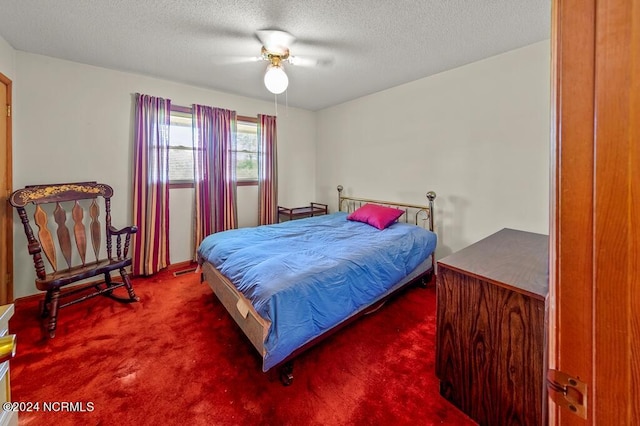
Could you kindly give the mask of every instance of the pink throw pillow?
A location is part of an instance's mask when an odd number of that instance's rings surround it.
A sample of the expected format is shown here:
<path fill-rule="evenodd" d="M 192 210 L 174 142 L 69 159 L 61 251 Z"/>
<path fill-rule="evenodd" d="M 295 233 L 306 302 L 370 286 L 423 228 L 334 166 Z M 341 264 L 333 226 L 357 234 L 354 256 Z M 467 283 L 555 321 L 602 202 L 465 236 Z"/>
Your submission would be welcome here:
<path fill-rule="evenodd" d="M 403 210 L 374 204 L 367 203 L 356 210 L 347 216 L 347 220 L 357 221 L 368 224 L 382 230 L 394 223 L 404 212 Z"/>

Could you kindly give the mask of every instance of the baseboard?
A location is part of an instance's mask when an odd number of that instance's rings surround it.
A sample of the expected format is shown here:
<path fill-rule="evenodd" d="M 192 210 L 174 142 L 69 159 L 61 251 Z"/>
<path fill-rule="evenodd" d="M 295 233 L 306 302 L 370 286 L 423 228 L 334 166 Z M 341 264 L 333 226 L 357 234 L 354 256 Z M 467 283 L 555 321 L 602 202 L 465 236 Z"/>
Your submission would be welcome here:
<path fill-rule="evenodd" d="M 105 283 L 104 278 L 99 280 L 82 281 L 76 284 L 64 286 L 61 290 L 61 294 L 64 294 L 65 292 L 72 291 L 76 288 L 100 284 Z M 38 290 L 40 292 L 34 294 L 14 299 L 13 303 L 19 302 L 20 303 L 27 303 L 31 301 L 38 300 L 42 299 L 47 292 Z"/>
<path fill-rule="evenodd" d="M 189 260 L 188 261 L 180 262 L 167 266 L 166 271 L 174 271 L 172 275 L 177 276 L 196 271 L 197 263 Z M 13 303 L 17 302 L 22 303 L 26 303 L 30 301 L 42 299 L 44 296 L 45 292 L 41 290 L 41 292 L 26 296 L 14 299 Z M 75 289 L 73 287 L 92 285 L 104 283 L 104 278 L 99 280 L 95 280 L 83 282 L 77 284 L 66 286 L 62 289 L 62 292 Z M 129 266 L 126 270 L 130 270 Z M 136 277 L 132 277 L 132 279 Z"/>
<path fill-rule="evenodd" d="M 193 261 L 189 260 L 186 261 L 180 262 L 179 262 L 168 265 L 166 269 L 169 271 L 179 270 L 184 269 L 191 268 L 195 268 L 197 265 L 197 263 Z"/>

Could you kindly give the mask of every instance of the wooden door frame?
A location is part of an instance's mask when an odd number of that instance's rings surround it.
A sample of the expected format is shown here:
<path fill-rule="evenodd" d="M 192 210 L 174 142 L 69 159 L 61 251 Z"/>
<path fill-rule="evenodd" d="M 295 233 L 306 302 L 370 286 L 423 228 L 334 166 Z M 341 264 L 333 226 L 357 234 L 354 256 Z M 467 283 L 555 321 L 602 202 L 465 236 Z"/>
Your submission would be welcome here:
<path fill-rule="evenodd" d="M 552 42 L 552 165 L 549 320 L 549 367 L 563 372 L 586 384 L 586 417 L 582 418 L 549 400 L 550 424 L 574 425 L 603 424 L 632 425 L 640 416 L 640 279 L 640 230 L 640 122 L 640 4 L 640 0 L 555 0 L 553 5 Z"/>
<path fill-rule="evenodd" d="M 6 164 L 1 166 L 5 168 L 7 188 L 0 188 L 1 193 L 0 200 L 4 201 L 5 205 L 0 207 L 6 209 L 6 222 L 0 224 L 4 228 L 6 235 L 6 242 L 3 247 L 0 247 L 0 259 L 7 259 L 0 267 L 0 304 L 5 304 L 13 301 L 13 209 L 7 200 L 12 191 L 12 119 L 11 115 L 12 101 L 12 81 L 0 72 L 0 84 L 6 85 L 7 95 L 7 109 L 1 108 L 2 114 L 7 121 L 6 134 Z M 1 253 L 2 250 L 6 251 L 6 254 Z"/>

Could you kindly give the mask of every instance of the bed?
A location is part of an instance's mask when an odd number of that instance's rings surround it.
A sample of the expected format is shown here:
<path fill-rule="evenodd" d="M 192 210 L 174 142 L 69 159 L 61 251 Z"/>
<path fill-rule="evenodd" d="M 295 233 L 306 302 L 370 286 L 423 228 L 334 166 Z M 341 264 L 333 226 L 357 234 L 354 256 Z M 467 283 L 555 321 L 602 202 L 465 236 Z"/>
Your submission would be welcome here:
<path fill-rule="evenodd" d="M 264 372 L 277 368 L 282 384 L 289 385 L 293 379 L 293 360 L 297 355 L 359 317 L 378 308 L 391 296 L 412 283 L 427 283 L 434 271 L 434 256 L 437 240 L 434 230 L 433 208 L 436 195 L 432 192 L 427 193 L 428 205 L 416 205 L 343 196 L 343 186 L 338 186 L 338 212 L 320 216 L 252 228 L 242 228 L 213 234 L 205 238 L 198 249 L 198 262 L 202 270 L 202 277 L 262 357 Z M 362 213 L 373 208 L 397 212 L 399 218 L 382 227 L 367 218 L 361 220 Z"/>

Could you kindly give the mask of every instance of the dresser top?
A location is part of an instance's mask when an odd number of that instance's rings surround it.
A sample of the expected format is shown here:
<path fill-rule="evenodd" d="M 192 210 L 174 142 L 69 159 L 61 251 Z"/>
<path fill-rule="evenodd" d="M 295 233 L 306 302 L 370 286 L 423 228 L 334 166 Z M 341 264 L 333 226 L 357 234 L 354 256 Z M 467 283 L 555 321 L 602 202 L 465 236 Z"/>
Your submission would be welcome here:
<path fill-rule="evenodd" d="M 548 248 L 548 236 L 534 233 L 505 228 L 455 253 L 440 260 L 438 264 L 493 283 L 500 286 L 541 299 L 546 297 L 548 290 L 549 263 Z"/>

